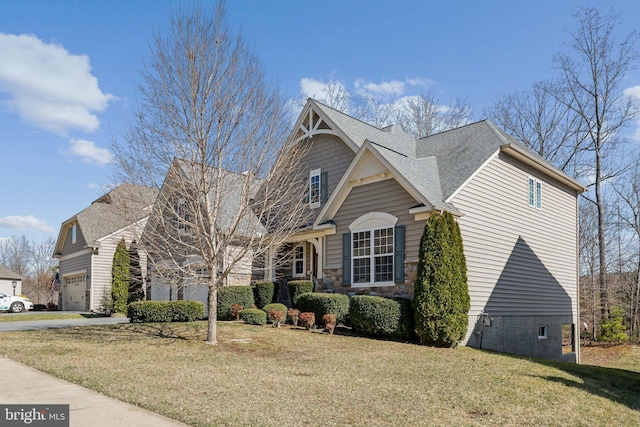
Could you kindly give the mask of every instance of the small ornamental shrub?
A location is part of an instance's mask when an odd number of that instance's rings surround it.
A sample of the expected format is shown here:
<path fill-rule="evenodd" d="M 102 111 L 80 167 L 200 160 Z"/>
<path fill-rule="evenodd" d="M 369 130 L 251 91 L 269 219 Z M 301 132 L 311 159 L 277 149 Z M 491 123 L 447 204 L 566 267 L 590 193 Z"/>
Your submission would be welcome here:
<path fill-rule="evenodd" d="M 248 286 L 226 286 L 218 288 L 217 292 L 217 320 L 233 320 L 234 318 L 231 314 L 231 307 L 233 303 L 238 304 L 244 307 L 250 307 L 254 305 L 254 297 L 252 288 Z"/>
<path fill-rule="evenodd" d="M 287 308 L 284 304 L 278 303 L 273 303 L 271 304 L 266 305 L 261 309 L 267 313 L 268 313 L 272 310 L 277 310 L 281 312 L 282 312 L 282 319 L 285 320 L 287 315 Z"/>
<path fill-rule="evenodd" d="M 293 281 L 289 281 L 287 284 L 291 301 L 294 308 L 298 308 L 295 301 L 299 295 L 310 292 L 313 292 L 314 285 L 312 281 L 302 280 L 295 280 Z"/>
<path fill-rule="evenodd" d="M 236 320 L 240 320 L 239 313 L 245 308 L 241 305 L 235 303 L 231 305 L 231 317 L 235 319 Z"/>
<path fill-rule="evenodd" d="M 44 311 L 46 310 L 46 306 L 43 304 L 34 304 L 32 311 Z"/>
<path fill-rule="evenodd" d="M 273 325 L 273 327 L 279 327 L 285 318 L 285 314 L 280 310 L 276 309 L 272 309 L 268 311 L 268 316 Z"/>
<path fill-rule="evenodd" d="M 333 334 L 336 324 L 336 316 L 333 314 L 325 314 L 322 319 L 324 326 L 324 330 L 330 333 L 331 334 Z"/>
<path fill-rule="evenodd" d="M 338 323 L 343 323 L 346 321 L 349 311 L 349 296 L 342 294 L 308 293 L 306 293 L 298 296 L 295 302 L 296 307 L 302 311 L 310 312 L 314 312 L 317 319 L 322 319 L 325 314 L 335 314 Z"/>
<path fill-rule="evenodd" d="M 315 323 L 315 314 L 312 312 L 302 312 L 299 316 L 299 321 L 301 326 L 309 330 L 311 330 Z"/>
<path fill-rule="evenodd" d="M 275 286 L 274 282 L 264 282 L 256 282 L 254 288 L 253 288 L 255 303 L 257 307 L 262 309 L 265 306 L 274 302 L 275 297 Z"/>
<path fill-rule="evenodd" d="M 413 338 L 414 323 L 413 322 L 413 311 L 411 307 L 411 301 L 407 299 L 392 299 L 375 296 L 358 295 L 350 299 L 349 317 L 351 325 L 355 331 L 371 336 L 385 337 L 397 339 L 409 340 Z"/>
<path fill-rule="evenodd" d="M 130 303 L 127 307 L 127 316 L 132 323 L 139 322 L 139 323 L 158 322 L 187 322 L 204 319 L 204 305 L 198 301 L 138 301 Z"/>
<path fill-rule="evenodd" d="M 287 312 L 287 316 L 289 320 L 293 325 L 295 327 L 297 327 L 299 319 L 300 311 L 296 309 L 292 308 L 289 308 Z"/>
<path fill-rule="evenodd" d="M 46 307 L 47 311 L 57 311 L 58 309 L 58 305 L 52 302 L 50 302 L 46 304 Z"/>
<path fill-rule="evenodd" d="M 250 308 L 252 309 L 247 309 L 240 311 L 240 318 L 247 323 L 253 325 L 262 325 L 266 324 L 267 320 L 266 313 L 262 310 L 255 308 Z"/>

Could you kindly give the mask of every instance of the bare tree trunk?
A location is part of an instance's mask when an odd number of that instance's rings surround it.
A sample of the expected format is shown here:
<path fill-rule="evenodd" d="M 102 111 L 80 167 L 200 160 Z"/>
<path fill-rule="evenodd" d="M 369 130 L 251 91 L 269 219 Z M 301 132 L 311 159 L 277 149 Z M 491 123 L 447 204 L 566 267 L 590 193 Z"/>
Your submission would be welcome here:
<path fill-rule="evenodd" d="M 209 286 L 208 296 L 209 314 L 209 318 L 207 332 L 207 338 L 206 343 L 212 345 L 217 345 L 217 298 L 218 288 L 215 283 L 210 283 Z"/>

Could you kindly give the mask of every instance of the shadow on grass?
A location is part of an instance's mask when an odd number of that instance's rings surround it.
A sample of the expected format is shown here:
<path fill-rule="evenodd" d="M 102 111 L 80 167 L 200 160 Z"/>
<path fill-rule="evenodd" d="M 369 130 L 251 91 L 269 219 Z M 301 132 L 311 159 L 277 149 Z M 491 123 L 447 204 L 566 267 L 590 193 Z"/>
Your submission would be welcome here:
<path fill-rule="evenodd" d="M 499 353 L 488 350 L 477 350 L 479 351 L 532 362 L 562 371 L 579 379 L 578 380 L 550 375 L 536 375 L 530 374 L 530 376 L 557 383 L 581 390 L 587 393 L 602 397 L 636 411 L 640 411 L 640 373 L 628 370 L 588 365 L 580 365 L 567 362 L 553 361 L 509 354 Z"/>

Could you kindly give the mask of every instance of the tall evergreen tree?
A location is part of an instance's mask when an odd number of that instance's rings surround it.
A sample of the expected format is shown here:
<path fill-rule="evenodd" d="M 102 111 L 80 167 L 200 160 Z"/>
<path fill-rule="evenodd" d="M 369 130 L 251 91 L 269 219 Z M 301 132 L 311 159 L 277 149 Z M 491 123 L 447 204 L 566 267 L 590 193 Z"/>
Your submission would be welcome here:
<path fill-rule="evenodd" d="M 420 245 L 418 270 L 414 290 L 414 303 L 416 322 L 416 331 L 422 344 L 446 347 L 456 346 L 464 337 L 467 330 L 470 301 L 467 282 L 466 265 L 461 234 L 458 224 L 450 213 L 445 212 L 441 215 L 433 215 L 427 220 Z"/>
<path fill-rule="evenodd" d="M 140 258 L 137 246 L 136 241 L 133 241 L 129 249 L 130 269 L 129 283 L 128 298 L 127 302 L 129 303 L 143 300 L 145 296 L 143 285 L 142 271 L 140 265 Z"/>
<path fill-rule="evenodd" d="M 129 291 L 130 263 L 130 255 L 123 237 L 118 244 L 115 251 L 112 268 L 112 293 L 113 309 L 115 313 L 126 314 Z"/>

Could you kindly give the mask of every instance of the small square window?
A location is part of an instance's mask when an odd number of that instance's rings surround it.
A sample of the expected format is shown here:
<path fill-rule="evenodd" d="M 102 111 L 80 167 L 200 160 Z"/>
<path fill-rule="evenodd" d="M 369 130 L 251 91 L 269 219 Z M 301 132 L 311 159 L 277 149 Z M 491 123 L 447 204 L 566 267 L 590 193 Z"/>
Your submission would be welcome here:
<path fill-rule="evenodd" d="M 547 325 L 542 325 L 538 327 L 538 339 L 547 339 L 547 329 L 548 329 Z"/>

